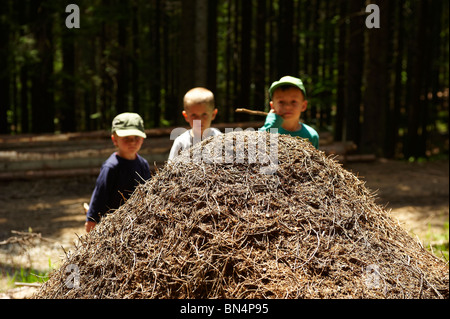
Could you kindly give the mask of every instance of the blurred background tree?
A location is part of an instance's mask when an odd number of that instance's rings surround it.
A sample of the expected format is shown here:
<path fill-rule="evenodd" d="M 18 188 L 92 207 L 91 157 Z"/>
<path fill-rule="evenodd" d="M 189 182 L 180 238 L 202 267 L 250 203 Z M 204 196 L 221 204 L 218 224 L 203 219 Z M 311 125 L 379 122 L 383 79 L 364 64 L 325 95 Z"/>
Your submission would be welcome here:
<path fill-rule="evenodd" d="M 101 130 L 108 129 L 112 119 L 118 112 L 135 111 L 143 115 L 147 127 L 177 126 L 185 124 L 181 115 L 183 94 L 194 86 L 204 86 L 214 91 L 219 112 L 217 122 L 264 120 L 253 116 L 235 113 L 234 109 L 240 107 L 268 111 L 267 89 L 273 81 L 287 74 L 301 77 L 306 85 L 310 105 L 303 119 L 320 131 L 331 131 L 335 140 L 354 141 L 361 152 L 392 158 L 416 158 L 448 153 L 449 28 L 448 1 L 430 0 L 377 1 L 380 11 L 380 29 L 370 29 L 365 26 L 367 2 L 363 0 L 131 0 L 56 1 L 51 0 L 4 0 L 0 6 L 0 134 L 47 133 Z M 81 28 L 69 29 L 65 26 L 66 6 L 75 2 L 80 8 Z"/>

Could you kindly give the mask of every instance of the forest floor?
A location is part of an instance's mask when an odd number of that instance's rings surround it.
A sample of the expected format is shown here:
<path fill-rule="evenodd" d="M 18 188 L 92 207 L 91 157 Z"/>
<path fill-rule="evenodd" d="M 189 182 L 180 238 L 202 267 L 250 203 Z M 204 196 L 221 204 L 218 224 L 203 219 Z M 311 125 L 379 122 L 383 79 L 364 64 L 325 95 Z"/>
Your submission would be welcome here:
<path fill-rule="evenodd" d="M 24 287 L 14 287 L 14 273 L 30 269 L 31 273 L 44 273 L 49 271 L 49 267 L 57 268 L 66 251 L 73 249 L 78 236 L 84 236 L 84 211 L 81 204 L 89 201 L 96 177 L 87 175 L 70 178 L 56 178 L 0 181 L 0 298 L 27 298 L 34 288 Z M 387 160 L 379 160 L 369 163 L 350 163 L 343 166 L 366 182 L 366 186 L 377 194 L 377 202 L 391 212 L 393 217 L 398 219 L 400 224 L 414 236 L 426 245 L 442 237 L 448 238 L 449 204 L 449 160 L 443 160 L 421 163 L 411 163 Z"/>

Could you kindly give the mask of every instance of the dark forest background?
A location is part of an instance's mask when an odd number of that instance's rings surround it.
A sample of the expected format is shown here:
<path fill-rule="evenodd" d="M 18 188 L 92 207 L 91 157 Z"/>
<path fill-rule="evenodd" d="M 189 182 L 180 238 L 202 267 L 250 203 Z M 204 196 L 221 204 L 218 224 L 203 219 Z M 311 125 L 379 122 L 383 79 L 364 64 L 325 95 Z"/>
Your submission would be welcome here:
<path fill-rule="evenodd" d="M 183 93 L 195 86 L 205 86 L 215 93 L 219 113 L 215 123 L 245 122 L 265 119 L 234 112 L 237 107 L 268 111 L 267 90 L 271 83 L 286 74 L 301 77 L 306 85 L 310 107 L 303 118 L 320 132 L 331 131 L 336 141 L 355 141 L 361 153 L 371 153 L 390 158 L 419 158 L 448 153 L 449 35 L 449 0 L 334 0 L 128 0 L 78 0 L 66 1 L 44 0 L 0 0 L 0 134 L 77 132 L 109 129 L 112 118 L 120 112 L 133 111 L 143 115 L 147 128 L 186 125 L 181 114 Z M 67 29 L 65 8 L 72 2 L 80 7 L 80 28 Z M 371 2 L 380 7 L 380 29 L 366 27 L 366 7 Z"/>

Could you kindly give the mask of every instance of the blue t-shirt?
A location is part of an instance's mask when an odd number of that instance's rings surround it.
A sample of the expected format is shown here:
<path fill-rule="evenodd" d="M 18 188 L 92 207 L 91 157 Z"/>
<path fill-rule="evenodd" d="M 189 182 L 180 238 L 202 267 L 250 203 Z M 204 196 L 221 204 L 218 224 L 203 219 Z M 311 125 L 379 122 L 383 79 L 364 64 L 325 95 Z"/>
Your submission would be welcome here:
<path fill-rule="evenodd" d="M 94 190 L 92 194 L 86 219 L 88 221 L 94 221 L 98 223 L 103 216 L 110 210 L 114 210 L 120 207 L 124 202 L 124 197 L 128 199 L 138 184 L 142 183 L 146 180 L 150 179 L 150 168 L 146 159 L 138 155 L 135 160 L 129 160 L 122 158 L 114 152 L 102 165 Z"/>
<path fill-rule="evenodd" d="M 278 133 L 287 135 L 296 136 L 308 139 L 313 145 L 317 150 L 319 147 L 319 136 L 316 130 L 309 126 L 301 122 L 301 129 L 297 131 L 288 131 L 282 128 L 283 121 L 282 117 L 274 113 L 269 113 L 266 118 L 264 126 L 259 129 L 261 131 L 270 131 L 271 128 L 275 128 L 278 129 Z"/>

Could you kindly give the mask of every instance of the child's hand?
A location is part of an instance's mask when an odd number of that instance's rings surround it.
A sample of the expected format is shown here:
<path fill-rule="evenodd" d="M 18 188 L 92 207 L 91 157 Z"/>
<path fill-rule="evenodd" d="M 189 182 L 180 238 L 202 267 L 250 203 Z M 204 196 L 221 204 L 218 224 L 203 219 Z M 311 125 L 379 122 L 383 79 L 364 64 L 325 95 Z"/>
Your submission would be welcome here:
<path fill-rule="evenodd" d="M 277 113 L 275 109 L 271 109 L 270 112 L 271 113 L 273 113 L 279 116 L 283 119 L 284 119 L 284 115 L 278 112 Z"/>
<path fill-rule="evenodd" d="M 87 233 L 91 231 L 94 228 L 97 223 L 93 221 L 86 221 L 85 225 L 85 229 Z"/>

